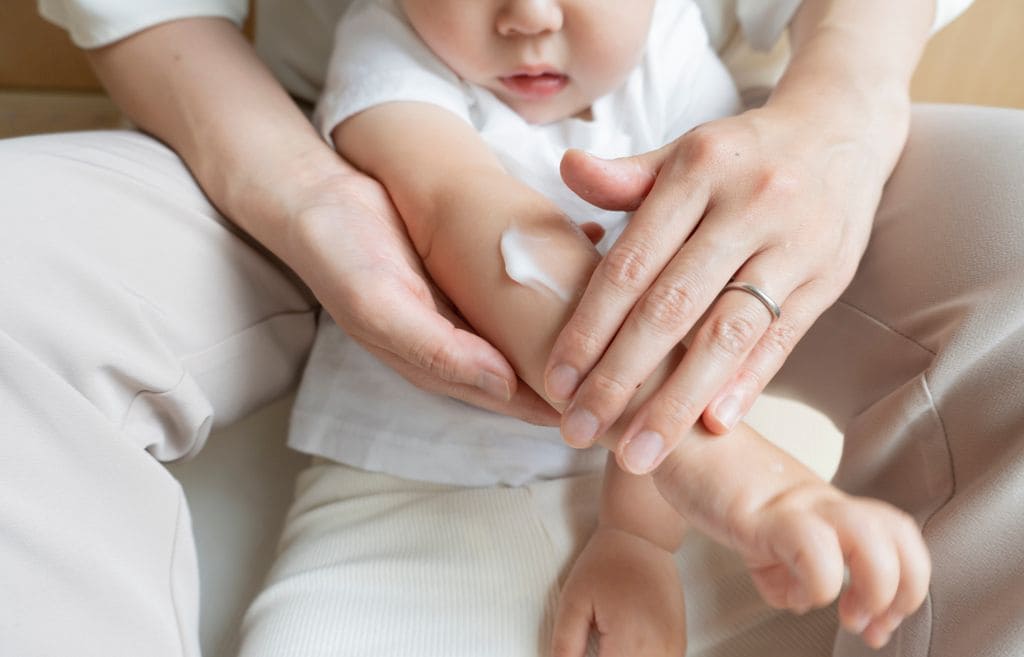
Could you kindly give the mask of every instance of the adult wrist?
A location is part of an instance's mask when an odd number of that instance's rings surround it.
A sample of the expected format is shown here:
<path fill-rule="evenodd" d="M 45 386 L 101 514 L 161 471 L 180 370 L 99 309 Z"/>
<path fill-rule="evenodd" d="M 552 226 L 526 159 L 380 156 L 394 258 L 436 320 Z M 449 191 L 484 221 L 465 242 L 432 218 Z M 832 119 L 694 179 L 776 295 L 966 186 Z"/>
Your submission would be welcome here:
<path fill-rule="evenodd" d="M 880 186 L 889 177 L 903 149 L 909 130 L 911 104 L 908 89 L 898 81 L 878 81 L 874 86 L 862 81 L 834 79 L 820 82 L 808 79 L 790 81 L 776 90 L 763 108 L 764 113 L 789 123 L 795 132 L 793 141 L 810 150 L 818 148 L 834 154 L 837 145 L 846 150 L 854 148 L 865 165 L 871 165 Z"/>
<path fill-rule="evenodd" d="M 824 139 L 856 140 L 880 158 L 886 179 L 902 151 L 909 129 L 911 103 L 909 90 L 911 78 L 927 37 L 933 6 L 925 0 L 908 3 L 896 10 L 884 3 L 874 2 L 861 4 L 851 1 L 834 0 L 830 2 L 805 3 L 791 26 L 792 60 L 765 106 L 782 110 L 784 116 L 794 116 Z"/>
<path fill-rule="evenodd" d="M 321 200 L 329 190 L 339 188 L 339 182 L 356 176 L 357 172 L 334 152 L 326 143 L 316 138 L 286 151 L 267 149 L 270 155 L 256 163 L 248 163 L 243 166 L 227 166 L 217 175 L 221 181 L 216 185 L 221 191 L 214 200 L 224 214 L 290 266 L 299 255 L 296 251 L 294 223 L 312 206 Z"/>

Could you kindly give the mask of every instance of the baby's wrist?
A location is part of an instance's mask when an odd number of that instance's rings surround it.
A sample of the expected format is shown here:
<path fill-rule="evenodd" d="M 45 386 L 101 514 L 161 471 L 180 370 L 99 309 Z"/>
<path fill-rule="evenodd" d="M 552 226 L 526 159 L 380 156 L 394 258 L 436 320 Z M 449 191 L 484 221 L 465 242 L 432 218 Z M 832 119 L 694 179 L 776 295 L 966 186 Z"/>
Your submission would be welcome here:
<path fill-rule="evenodd" d="M 641 528 L 634 526 L 627 526 L 610 521 L 602 520 L 595 531 L 595 537 L 603 533 L 614 536 L 624 537 L 630 540 L 638 540 L 666 555 L 671 556 L 681 547 L 685 532 L 670 532 L 658 531 L 653 528 Z"/>

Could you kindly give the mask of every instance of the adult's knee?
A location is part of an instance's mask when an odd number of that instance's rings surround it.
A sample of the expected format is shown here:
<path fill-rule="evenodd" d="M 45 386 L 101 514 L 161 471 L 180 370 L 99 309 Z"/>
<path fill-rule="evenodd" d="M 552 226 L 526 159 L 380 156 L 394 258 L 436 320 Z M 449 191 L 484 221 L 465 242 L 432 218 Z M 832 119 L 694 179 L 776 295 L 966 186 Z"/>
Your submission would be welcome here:
<path fill-rule="evenodd" d="M 871 267 L 872 248 L 884 256 L 888 285 L 899 286 L 935 297 L 924 301 L 934 304 L 1019 282 L 1024 261 L 1024 231 L 1021 224 L 1024 206 L 1024 114 L 1021 110 L 945 105 L 915 106 L 907 145 L 883 195 L 868 255 L 861 267 Z"/>
<path fill-rule="evenodd" d="M 282 394 L 295 383 L 311 342 L 315 324 L 309 300 L 277 266 L 245 240 L 212 207 L 180 160 L 160 142 L 132 132 L 95 132 L 0 141 L 0 177 L 6 184 L 0 203 L 0 330 L 75 392 L 97 407 L 112 423 L 161 458 L 177 458 L 198 449 L 214 418 L 227 424 Z"/>

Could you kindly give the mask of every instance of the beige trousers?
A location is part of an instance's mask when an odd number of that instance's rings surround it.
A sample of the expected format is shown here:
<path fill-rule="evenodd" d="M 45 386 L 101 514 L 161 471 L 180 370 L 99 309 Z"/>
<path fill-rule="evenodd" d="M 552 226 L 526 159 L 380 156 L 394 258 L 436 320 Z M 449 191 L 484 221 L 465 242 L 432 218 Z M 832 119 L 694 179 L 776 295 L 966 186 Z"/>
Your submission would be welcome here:
<path fill-rule="evenodd" d="M 188 513 L 178 484 L 158 462 L 196 453 L 212 426 L 230 423 L 292 386 L 314 329 L 312 302 L 275 264 L 217 215 L 174 154 L 147 137 L 124 132 L 51 136 L 0 142 L 0 475 L 0 655 L 196 655 L 199 580 Z M 1024 654 L 1024 263 L 1024 111 L 922 106 L 914 114 L 909 146 L 886 191 L 868 252 L 853 285 L 805 338 L 775 382 L 775 391 L 818 406 L 846 431 L 846 450 L 837 483 L 849 490 L 888 499 L 911 511 L 923 523 L 936 568 L 927 607 L 907 623 L 883 655 L 950 657 Z M 695 650 L 742 656 L 767 654 L 759 623 L 718 623 L 730 610 L 727 581 L 688 582 L 693 613 L 721 610 L 690 629 Z M 275 578 L 250 614 L 245 649 L 256 654 L 302 620 L 285 605 L 268 605 Z M 366 565 L 384 569 L 423 557 L 406 551 L 427 539 L 396 530 L 366 547 Z M 502 550 L 499 578 L 547 560 L 546 572 L 559 572 L 575 543 L 566 537 L 562 553 Z M 816 633 L 798 619 L 778 618 L 797 629 L 780 634 L 780 655 L 822 654 L 821 643 L 796 640 Z M 539 518 L 568 535 L 594 512 L 584 503 L 568 517 L 561 503 L 540 507 Z M 339 497 L 372 521 L 381 502 L 370 495 L 348 496 L 343 487 Z M 535 655 L 542 629 L 503 641 Z M 369 632 L 355 617 L 334 619 L 339 637 Z M 416 637 L 412 619 L 385 628 L 383 637 Z M 842 635 L 835 642 L 835 654 L 848 657 L 865 651 Z M 543 629 L 550 610 L 550 582 L 534 618 Z M 350 585 L 382 596 L 372 571 Z M 403 580 L 403 595 L 430 583 L 428 559 L 421 580 Z M 461 493 L 521 497 L 524 490 Z M 361 525 L 355 525 L 344 544 L 354 551 Z"/>

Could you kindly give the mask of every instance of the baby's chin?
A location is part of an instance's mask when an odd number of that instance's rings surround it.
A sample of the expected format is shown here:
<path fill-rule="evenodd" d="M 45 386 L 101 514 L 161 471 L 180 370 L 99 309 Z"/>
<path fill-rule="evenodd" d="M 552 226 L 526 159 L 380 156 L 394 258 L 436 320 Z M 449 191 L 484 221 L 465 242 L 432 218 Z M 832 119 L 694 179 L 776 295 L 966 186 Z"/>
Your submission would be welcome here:
<path fill-rule="evenodd" d="M 525 101 L 521 99 L 502 99 L 507 104 L 530 124 L 535 125 L 541 125 L 553 123 L 569 118 L 576 118 L 584 120 L 591 120 L 591 101 L 559 97 L 544 101 Z"/>

